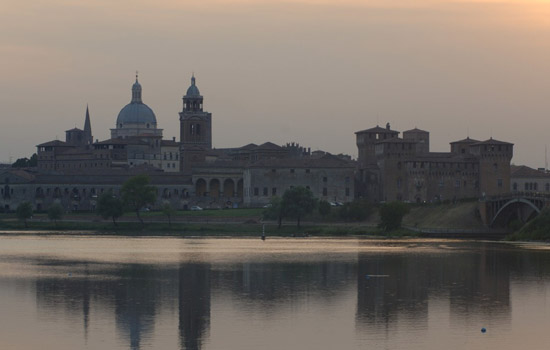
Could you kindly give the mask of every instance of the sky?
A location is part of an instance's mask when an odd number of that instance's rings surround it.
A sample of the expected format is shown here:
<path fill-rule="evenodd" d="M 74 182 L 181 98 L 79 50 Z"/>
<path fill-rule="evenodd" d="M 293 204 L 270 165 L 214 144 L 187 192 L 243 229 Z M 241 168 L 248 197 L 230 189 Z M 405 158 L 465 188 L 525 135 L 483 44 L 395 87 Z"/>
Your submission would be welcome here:
<path fill-rule="evenodd" d="M 280 145 L 291 142 L 337 154 L 344 153 L 357 157 L 354 132 L 390 122 L 392 129 L 403 131 L 416 127 L 430 132 L 432 151 L 449 151 L 449 142 L 468 137 L 483 140 L 491 138 L 515 143 L 513 163 L 537 167 L 545 167 L 545 148 L 550 142 L 550 0 L 204 0 L 27 0 L 1 0 L 0 9 L 0 163 L 32 155 L 37 144 L 56 139 L 64 140 L 66 130 L 76 127 L 83 128 L 86 105 L 89 105 L 94 139 L 108 139 L 120 109 L 129 103 L 136 70 L 143 88 L 143 99 L 154 111 L 166 139 L 179 138 L 179 111 L 193 71 L 204 100 L 205 109 L 213 114 L 213 146 L 218 148 L 270 141 Z"/>

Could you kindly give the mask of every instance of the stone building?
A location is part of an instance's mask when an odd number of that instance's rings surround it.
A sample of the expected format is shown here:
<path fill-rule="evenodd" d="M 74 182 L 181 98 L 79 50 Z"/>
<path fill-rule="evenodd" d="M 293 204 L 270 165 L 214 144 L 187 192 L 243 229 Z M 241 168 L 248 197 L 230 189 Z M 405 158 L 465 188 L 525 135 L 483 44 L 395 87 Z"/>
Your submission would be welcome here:
<path fill-rule="evenodd" d="M 180 141 L 181 145 L 180 160 L 180 167 L 181 171 L 187 174 L 191 173 L 193 167 L 205 161 L 206 153 L 212 149 L 212 114 L 203 110 L 203 98 L 196 84 L 196 80 L 193 74 L 191 81 L 191 85 L 183 98 L 183 110 L 179 113 L 180 117 Z"/>
<path fill-rule="evenodd" d="M 522 192 L 537 192 L 546 194 L 550 193 L 550 172 L 544 169 L 535 169 L 525 166 L 519 166 L 511 165 L 511 192 L 515 193 Z"/>
<path fill-rule="evenodd" d="M 510 162 L 513 155 L 513 144 L 491 139 L 482 142 L 468 138 L 460 141 L 452 142 L 450 152 L 430 152 L 428 132 L 417 128 L 403 132 L 403 138 L 399 138 L 399 132 L 391 130 L 389 124 L 384 128 L 377 127 L 356 132 L 356 138 L 358 149 L 357 196 L 374 201 L 390 201 L 423 202 L 461 199 L 500 194 L 508 192 L 510 184 Z"/>
<path fill-rule="evenodd" d="M 38 170 L 13 173 L 10 168 L 0 174 L 0 178 L 5 175 L 1 200 L 2 208 L 11 210 L 24 200 L 29 200 L 36 210 L 44 210 L 53 203 L 58 203 L 68 210 L 94 210 L 98 196 L 109 189 L 118 195 L 123 182 L 134 175 L 144 173 L 149 175 L 158 192 L 157 208 L 168 201 L 174 208 L 183 209 L 193 205 L 199 205 L 206 208 L 217 208 L 266 205 L 273 196 L 282 196 L 284 191 L 294 186 L 304 186 L 310 188 L 316 197 L 342 203 L 353 200 L 355 191 L 354 177 L 355 165 L 349 156 L 334 156 L 322 151 L 312 152 L 296 143 L 291 143 L 281 146 L 267 141 L 259 145 L 251 144 L 235 148 L 212 148 L 212 114 L 203 109 L 204 100 L 196 84 L 196 79 L 193 74 L 191 84 L 183 97 L 183 110 L 179 113 L 180 129 L 180 140 L 163 140 L 163 130 L 159 128 L 155 114 L 142 100 L 142 87 L 137 78 L 132 87 L 131 101 L 120 110 L 109 140 L 92 142 L 90 116 L 87 108 L 84 130 L 74 129 L 66 131 L 66 141 L 55 140 L 38 145 Z"/>
<path fill-rule="evenodd" d="M 320 157 L 266 159 L 251 163 L 244 171 L 244 203 L 248 206 L 261 206 L 267 204 L 275 196 L 282 196 L 285 190 L 295 186 L 302 186 L 310 189 L 316 198 L 330 202 L 345 203 L 354 200 L 354 189 L 355 163 L 327 154 Z"/>

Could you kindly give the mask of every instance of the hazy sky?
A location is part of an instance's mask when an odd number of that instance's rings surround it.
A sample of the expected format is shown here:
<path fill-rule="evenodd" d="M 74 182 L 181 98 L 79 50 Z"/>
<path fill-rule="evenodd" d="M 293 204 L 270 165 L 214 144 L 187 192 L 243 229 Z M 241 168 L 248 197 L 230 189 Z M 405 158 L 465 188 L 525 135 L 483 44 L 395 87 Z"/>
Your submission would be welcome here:
<path fill-rule="evenodd" d="M 189 85 L 192 72 L 196 74 L 198 87 L 205 98 L 205 109 L 213 114 L 213 147 L 231 147 L 268 141 L 280 144 L 293 141 L 312 148 L 356 156 L 355 131 L 390 122 L 393 129 L 401 131 L 416 127 L 430 131 L 432 151 L 447 151 L 449 142 L 469 136 L 481 140 L 491 137 L 515 143 L 514 163 L 544 167 L 545 147 L 550 141 L 550 0 L 454 0 L 286 0 L 150 0 L 1 0 L 0 5 L 0 163 L 31 155 L 37 144 L 58 138 L 64 140 L 64 130 L 83 126 L 86 104 L 89 104 L 94 138 L 107 139 L 121 108 L 130 101 L 135 72 L 139 69 L 144 101 L 153 109 L 166 138 L 179 137 L 178 113 L 182 108 L 181 98 Z"/>

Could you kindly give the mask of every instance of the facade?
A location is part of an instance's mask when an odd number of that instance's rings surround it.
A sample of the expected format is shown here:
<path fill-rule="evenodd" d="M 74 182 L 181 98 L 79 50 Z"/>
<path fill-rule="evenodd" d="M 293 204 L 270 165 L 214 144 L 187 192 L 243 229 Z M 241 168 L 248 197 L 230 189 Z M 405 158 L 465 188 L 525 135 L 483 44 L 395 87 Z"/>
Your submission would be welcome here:
<path fill-rule="evenodd" d="M 513 144 L 492 139 L 481 142 L 469 138 L 451 143 L 451 152 L 429 152 L 429 133 L 417 128 L 403 132 L 403 138 L 399 138 L 399 132 L 390 129 L 388 124 L 385 129 L 378 127 L 356 132 L 358 150 L 357 195 L 373 201 L 388 201 L 425 202 L 462 199 L 502 194 L 508 192 L 510 187 L 510 162 L 513 155 Z"/>
<path fill-rule="evenodd" d="M 334 156 L 322 151 L 313 152 L 295 143 L 280 146 L 268 141 L 259 145 L 251 144 L 235 148 L 212 148 L 212 114 L 203 109 L 204 100 L 196 84 L 196 78 L 192 76 L 190 85 L 183 97 L 183 110 L 179 113 L 180 129 L 180 140 L 163 140 L 163 130 L 159 128 L 155 113 L 142 101 L 142 86 L 137 79 L 132 86 L 131 101 L 119 111 L 110 139 L 93 142 L 89 111 L 87 107 L 84 130 L 74 129 L 66 131 L 66 141 L 55 140 L 37 145 L 38 167 L 33 171 L 16 171 L 6 168 L 0 175 L 4 180 L 0 200 L 3 210 L 12 210 L 22 201 L 31 201 L 35 210 L 46 210 L 52 203 L 60 203 L 67 211 L 82 210 L 94 210 L 98 196 L 106 191 L 112 191 L 117 196 L 124 181 L 137 174 L 147 174 L 159 192 L 155 208 L 169 202 L 174 208 L 185 209 L 192 205 L 199 205 L 206 208 L 217 208 L 266 205 L 273 196 L 282 196 L 284 191 L 294 186 L 309 187 L 317 198 L 343 203 L 353 200 L 355 191 L 354 182 L 355 164 L 349 156 Z"/>
<path fill-rule="evenodd" d="M 550 173 L 544 169 L 535 169 L 524 166 L 519 166 L 511 165 L 511 184 L 510 191 L 513 193 L 527 192 L 550 193 Z"/>
<path fill-rule="evenodd" d="M 355 163 L 327 154 L 318 158 L 314 157 L 303 158 L 267 159 L 256 162 L 246 168 L 244 174 L 244 203 L 248 206 L 262 206 L 268 204 L 273 196 L 282 196 L 286 189 L 296 186 L 302 186 L 310 189 L 316 198 L 330 202 L 345 203 L 354 200 L 354 187 Z"/>

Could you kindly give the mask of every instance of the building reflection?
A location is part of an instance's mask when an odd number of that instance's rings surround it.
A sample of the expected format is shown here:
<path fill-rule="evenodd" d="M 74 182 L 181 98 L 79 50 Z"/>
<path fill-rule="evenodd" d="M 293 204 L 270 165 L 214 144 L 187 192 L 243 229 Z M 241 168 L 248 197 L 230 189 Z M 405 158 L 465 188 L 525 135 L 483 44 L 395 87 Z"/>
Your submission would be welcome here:
<path fill-rule="evenodd" d="M 200 350 L 211 336 L 212 298 L 220 298 L 235 303 L 231 309 L 238 316 L 251 312 L 269 317 L 275 313 L 287 312 L 289 304 L 298 305 L 305 302 L 318 308 L 343 301 L 340 296 L 356 291 L 355 323 L 358 333 L 366 330 L 391 334 L 388 330 L 403 320 L 412 320 L 417 327 L 428 326 L 429 305 L 443 305 L 448 313 L 450 322 L 463 323 L 472 317 L 509 319 L 511 311 L 511 280 L 516 277 L 546 280 L 550 275 L 550 254 L 510 249 L 496 249 L 494 245 L 475 244 L 475 249 L 467 245 L 453 244 L 453 249 L 424 247 L 430 252 L 415 250 L 384 253 L 366 252 L 357 255 L 357 260 L 333 261 L 293 261 L 245 262 L 217 265 L 206 263 L 183 263 L 178 265 L 120 264 L 115 265 L 58 260 L 34 260 L 32 264 L 55 272 L 46 276 L 36 275 L 35 286 L 38 311 L 59 315 L 69 315 L 71 322 L 81 322 L 85 340 L 89 335 L 90 325 L 101 321 L 106 315 L 113 315 L 117 332 L 117 338 L 127 344 L 129 349 L 149 349 L 154 341 L 161 341 L 155 333 L 156 325 L 161 324 L 174 333 L 161 335 L 170 337 L 183 350 Z M 353 308 L 355 296 L 346 299 Z"/>
<path fill-rule="evenodd" d="M 304 298 L 314 297 L 323 298 L 328 301 L 343 289 L 349 289 L 347 281 L 352 280 L 355 275 L 355 264 L 351 262 L 333 262 L 318 261 L 314 262 L 268 262 L 264 263 L 248 262 L 235 265 L 228 269 L 213 272 L 213 283 L 216 290 L 223 290 L 231 293 L 233 301 L 242 307 L 259 309 L 265 311 L 281 307 L 285 301 L 298 301 Z"/>
<path fill-rule="evenodd" d="M 358 254 L 357 303 L 356 322 L 358 329 L 373 327 L 387 327 L 401 318 L 414 319 L 416 324 L 420 322 L 427 324 L 428 316 L 428 306 L 430 299 L 449 299 L 451 322 L 472 315 L 484 314 L 489 317 L 507 318 L 510 314 L 510 260 L 514 260 L 513 256 L 500 253 L 493 248 L 489 249 L 481 248 L 474 251 L 465 249 L 461 252 L 445 252 L 430 254 Z"/>
<path fill-rule="evenodd" d="M 179 295 L 178 299 L 179 305 L 179 333 L 180 345 L 182 350 L 194 350 L 201 349 L 201 345 L 202 341 L 207 335 L 210 325 L 211 290 L 210 273 L 211 268 L 209 264 L 181 264 L 179 270 Z"/>
<path fill-rule="evenodd" d="M 141 341 L 153 333 L 156 313 L 157 300 L 160 300 L 159 289 L 159 281 L 156 275 L 156 270 L 150 266 L 138 264 L 130 264 L 117 271 L 118 279 L 113 287 L 115 307 L 115 316 L 117 328 L 119 332 L 129 339 L 131 350 L 137 350 L 141 348 Z"/>

